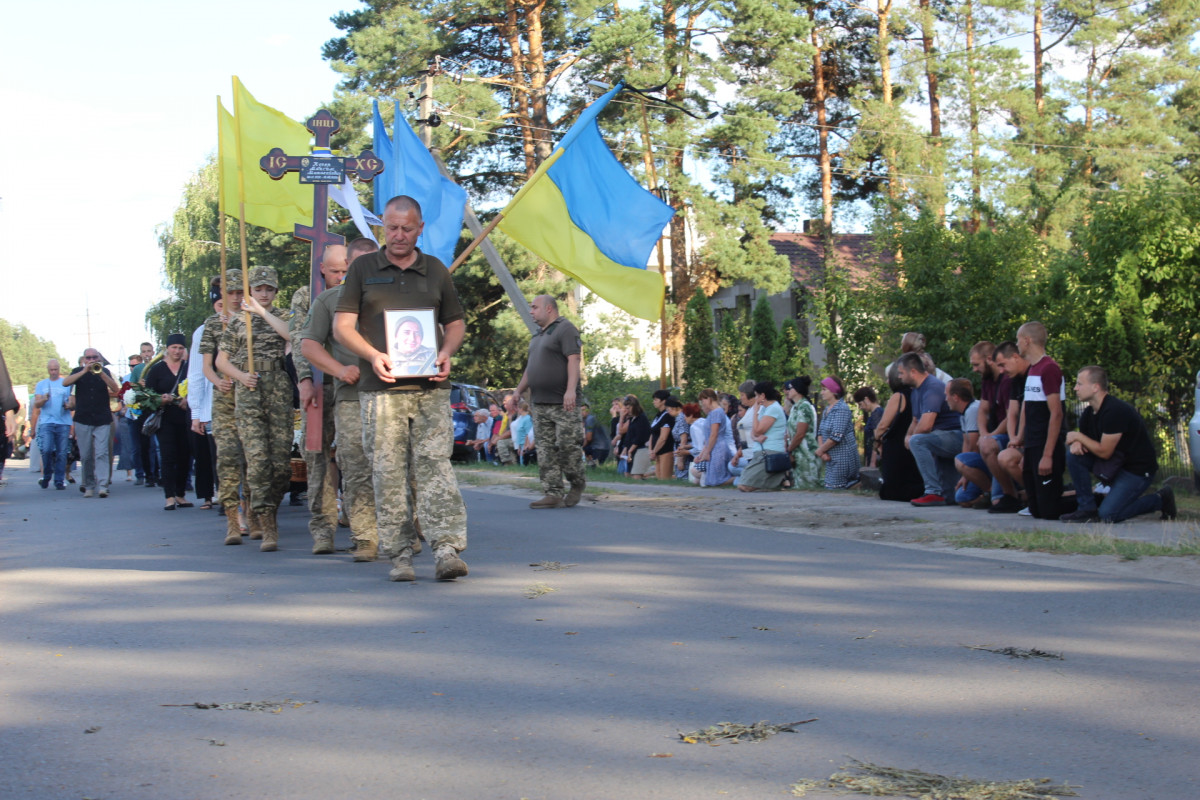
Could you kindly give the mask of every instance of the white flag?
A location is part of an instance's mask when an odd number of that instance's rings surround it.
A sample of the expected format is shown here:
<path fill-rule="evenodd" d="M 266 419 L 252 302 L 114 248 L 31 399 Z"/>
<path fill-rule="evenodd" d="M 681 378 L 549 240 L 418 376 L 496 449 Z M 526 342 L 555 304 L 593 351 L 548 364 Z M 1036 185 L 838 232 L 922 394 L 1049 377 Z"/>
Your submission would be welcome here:
<path fill-rule="evenodd" d="M 369 225 L 382 226 L 384 222 L 363 207 L 349 177 L 345 175 L 343 185 L 329 187 L 329 197 L 349 212 L 357 228 L 363 237 L 378 243 Z"/>

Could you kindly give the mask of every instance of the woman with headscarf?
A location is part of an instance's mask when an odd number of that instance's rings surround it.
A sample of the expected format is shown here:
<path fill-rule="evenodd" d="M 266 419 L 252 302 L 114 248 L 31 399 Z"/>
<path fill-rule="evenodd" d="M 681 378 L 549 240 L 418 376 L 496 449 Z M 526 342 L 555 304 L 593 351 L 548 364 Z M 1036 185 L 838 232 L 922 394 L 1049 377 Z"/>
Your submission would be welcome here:
<path fill-rule="evenodd" d="M 844 388 L 838 378 L 828 377 L 821 381 L 821 400 L 825 409 L 819 429 L 817 456 L 826 462 L 825 489 L 851 488 L 859 483 L 859 457 L 852 413 L 844 397 Z"/>
<path fill-rule="evenodd" d="M 807 376 L 799 376 L 785 382 L 785 392 L 792 405 L 787 421 L 787 450 L 792 454 L 793 468 L 793 484 L 795 488 L 816 489 L 822 486 L 820 475 L 821 459 L 816 455 L 818 418 L 817 413 L 809 398 L 811 378 Z"/>
<path fill-rule="evenodd" d="M 160 451 L 160 476 L 166 502 L 164 510 L 193 507 L 185 495 L 190 463 L 190 419 L 185 398 L 180 396 L 179 385 L 187 378 L 186 339 L 182 333 L 173 333 L 168 338 L 164 357 L 143 375 L 145 387 L 161 395 L 163 413 L 161 426 L 155 435 Z"/>

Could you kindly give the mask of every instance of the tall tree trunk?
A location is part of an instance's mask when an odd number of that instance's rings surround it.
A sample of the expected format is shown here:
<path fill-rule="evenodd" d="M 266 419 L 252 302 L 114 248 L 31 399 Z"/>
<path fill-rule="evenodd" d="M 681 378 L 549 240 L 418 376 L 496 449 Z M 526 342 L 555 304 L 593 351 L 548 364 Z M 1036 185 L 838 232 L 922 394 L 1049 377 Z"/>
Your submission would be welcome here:
<path fill-rule="evenodd" d="M 921 10 L 922 48 L 925 60 L 925 68 L 930 116 L 930 133 L 933 146 L 937 152 L 938 162 L 937 167 L 941 169 L 942 150 L 939 78 L 934 56 L 934 20 L 929 0 L 919 0 L 919 6 Z M 945 203 L 940 200 L 936 205 L 935 212 L 939 220 L 945 220 Z"/>
<path fill-rule="evenodd" d="M 816 7 L 811 5 L 807 13 L 812 24 L 811 37 L 814 50 L 813 61 L 813 78 L 814 82 L 813 105 L 817 122 L 818 156 L 822 204 L 822 224 L 825 229 L 832 230 L 833 224 L 832 159 L 829 147 L 829 134 L 827 122 L 827 90 L 825 82 L 824 54 L 816 21 Z"/>
<path fill-rule="evenodd" d="M 965 21 L 967 74 L 967 95 L 968 101 L 971 190 L 972 205 L 970 217 L 972 229 L 977 231 L 980 221 L 980 211 L 982 203 L 979 134 L 980 111 L 977 90 L 977 72 L 975 46 L 974 0 L 966 0 L 966 17 Z"/>

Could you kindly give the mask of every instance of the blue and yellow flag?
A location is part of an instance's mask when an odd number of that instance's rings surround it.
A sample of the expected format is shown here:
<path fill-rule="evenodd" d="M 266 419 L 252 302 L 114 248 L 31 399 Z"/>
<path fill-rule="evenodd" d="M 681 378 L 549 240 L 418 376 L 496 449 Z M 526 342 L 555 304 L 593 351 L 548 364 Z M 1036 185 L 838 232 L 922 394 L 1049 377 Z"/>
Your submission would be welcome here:
<path fill-rule="evenodd" d="M 623 87 L 620 83 L 585 110 L 554 151 L 506 207 L 498 227 L 543 260 L 581 282 L 600 297 L 641 319 L 656 320 L 661 316 L 665 285 L 662 274 L 647 269 L 648 257 L 675 211 L 639 184 L 618 161 L 602 138 L 595 117 Z"/>

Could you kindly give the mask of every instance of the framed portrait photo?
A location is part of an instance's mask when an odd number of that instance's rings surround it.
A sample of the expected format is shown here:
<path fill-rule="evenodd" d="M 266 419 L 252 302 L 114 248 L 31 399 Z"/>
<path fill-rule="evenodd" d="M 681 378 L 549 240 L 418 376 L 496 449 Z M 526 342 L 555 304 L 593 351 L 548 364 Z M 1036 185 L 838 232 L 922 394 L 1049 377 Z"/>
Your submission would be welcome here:
<path fill-rule="evenodd" d="M 396 377 L 431 377 L 437 375 L 438 369 L 436 365 L 437 349 L 437 332 L 434 308 L 414 309 L 386 310 L 384 314 L 387 350 L 392 367 L 392 374 Z"/>

